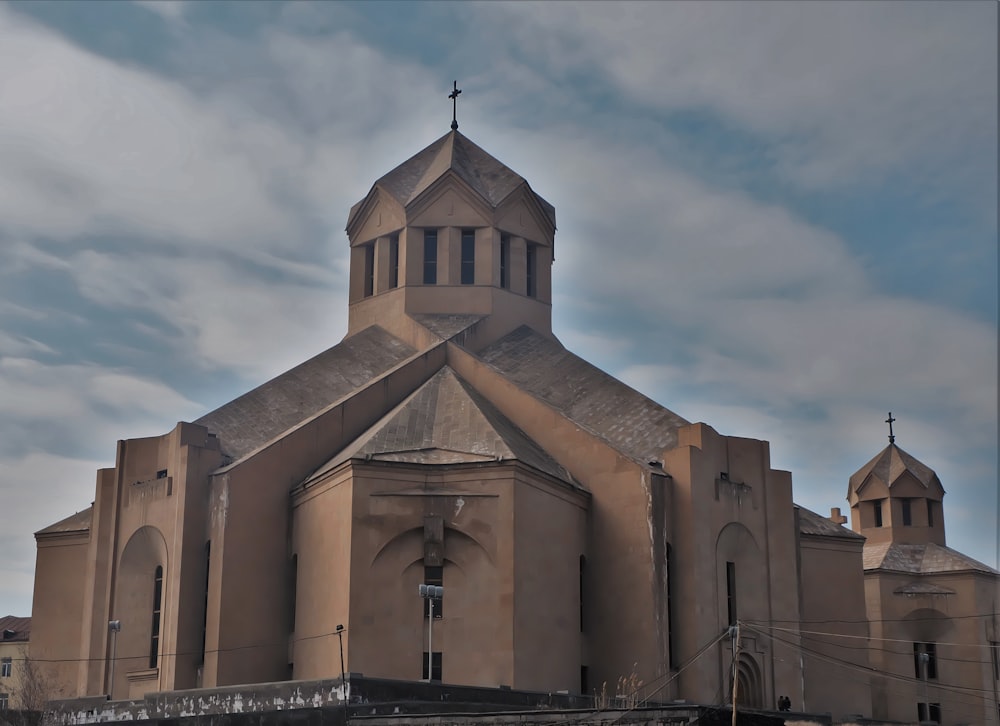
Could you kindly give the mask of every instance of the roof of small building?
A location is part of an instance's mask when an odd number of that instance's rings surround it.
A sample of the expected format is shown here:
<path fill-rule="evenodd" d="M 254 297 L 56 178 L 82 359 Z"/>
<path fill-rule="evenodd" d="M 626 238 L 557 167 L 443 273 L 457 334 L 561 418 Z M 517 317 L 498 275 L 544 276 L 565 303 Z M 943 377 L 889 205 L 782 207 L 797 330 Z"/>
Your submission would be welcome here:
<path fill-rule="evenodd" d="M 404 206 L 414 200 L 447 172 L 452 171 L 494 208 L 522 185 L 529 187 L 525 179 L 488 153 L 456 130 L 452 130 L 377 180 L 373 186 L 384 190 Z M 551 223 L 555 226 L 555 210 L 553 206 L 531 190 Z M 365 201 L 361 200 L 351 208 L 348 220 L 349 227 Z"/>
<path fill-rule="evenodd" d="M 794 505 L 799 513 L 799 531 L 803 534 L 819 536 L 843 537 L 848 539 L 865 540 L 863 536 L 831 520 L 800 505 Z"/>
<path fill-rule="evenodd" d="M 30 640 L 31 622 L 31 618 L 9 615 L 0 617 L 0 642 L 26 642 Z M 9 632 L 13 634 L 8 637 Z"/>
<path fill-rule="evenodd" d="M 481 359 L 521 388 L 559 412 L 581 428 L 600 438 L 623 454 L 644 465 L 662 457 L 663 450 L 677 445 L 677 429 L 688 424 L 686 420 L 564 348 L 559 343 L 536 332 L 526 326 L 522 326 L 478 353 Z"/>
<path fill-rule="evenodd" d="M 536 443 L 484 398 L 460 379 L 450 367 L 445 366 L 363 435 L 317 471 L 309 480 L 315 479 L 349 459 L 364 459 L 425 464 L 441 464 L 491 462 L 516 460 L 571 484 L 573 478 Z"/>
<path fill-rule="evenodd" d="M 205 426 L 219 436 L 223 452 L 234 459 L 240 459 L 274 438 L 385 372 L 415 353 L 415 349 L 377 326 L 372 326 L 344 340 L 340 343 L 198 419 L 194 423 Z"/>
<path fill-rule="evenodd" d="M 77 532 L 84 532 L 89 530 L 91 525 L 93 514 L 93 505 L 83 510 L 67 517 L 36 532 L 36 536 L 38 535 L 55 534 Z"/>
<path fill-rule="evenodd" d="M 921 544 L 890 543 L 870 543 L 865 545 L 863 555 L 864 571 L 881 570 L 904 573 L 925 574 L 970 571 L 998 574 L 993 568 L 946 546 L 931 543 Z"/>
<path fill-rule="evenodd" d="M 890 488 L 905 472 L 910 474 L 926 488 L 935 482 L 940 486 L 940 482 L 935 472 L 917 459 L 900 448 L 892 442 L 849 478 L 849 491 L 856 491 L 872 473 Z"/>

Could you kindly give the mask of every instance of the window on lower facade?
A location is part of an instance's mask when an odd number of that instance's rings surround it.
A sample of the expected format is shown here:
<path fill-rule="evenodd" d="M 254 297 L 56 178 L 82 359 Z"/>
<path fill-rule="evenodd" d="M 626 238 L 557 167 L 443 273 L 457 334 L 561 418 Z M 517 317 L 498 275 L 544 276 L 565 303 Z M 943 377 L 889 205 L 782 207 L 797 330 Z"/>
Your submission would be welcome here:
<path fill-rule="evenodd" d="M 533 297 L 537 297 L 537 250 L 535 245 L 528 245 L 526 259 L 526 291 L 528 296 Z"/>
<path fill-rule="evenodd" d="M 443 566 L 425 566 L 424 580 L 424 584 L 430 585 L 443 586 Z M 438 619 L 443 617 L 443 599 L 433 599 L 434 613 L 434 618 Z M 431 599 L 424 597 L 424 617 L 427 618 L 429 614 Z"/>
<path fill-rule="evenodd" d="M 431 653 L 430 663 L 431 669 L 430 674 L 428 674 L 428 652 L 422 652 L 423 659 L 422 670 L 422 679 L 428 680 L 441 682 L 442 678 L 442 652 L 436 651 Z"/>
<path fill-rule="evenodd" d="M 504 289 L 509 289 L 510 285 L 509 275 L 510 267 L 510 239 L 508 235 L 502 235 L 500 242 L 500 287 Z"/>
<path fill-rule="evenodd" d="M 990 647 L 992 655 L 993 672 L 994 680 L 1000 681 L 1000 642 L 991 642 Z"/>
<path fill-rule="evenodd" d="M 940 703 L 927 703 L 921 702 L 917 704 L 918 708 L 918 720 L 922 722 L 929 721 L 941 723 L 941 708 Z"/>
<path fill-rule="evenodd" d="M 463 230 L 461 234 L 461 284 L 468 285 L 474 284 L 475 280 L 475 230 Z"/>
<path fill-rule="evenodd" d="M 437 283 L 437 269 L 438 245 L 437 230 L 424 230 L 423 279 L 424 284 L 432 285 Z"/>
<path fill-rule="evenodd" d="M 927 508 L 927 524 L 930 528 L 934 526 L 934 504 L 933 500 L 926 500 Z"/>
<path fill-rule="evenodd" d="M 157 566 L 154 575 L 153 603 L 152 610 L 151 637 L 149 657 L 149 668 L 156 668 L 158 663 L 162 597 L 163 575 L 163 570 L 162 566 Z"/>
<path fill-rule="evenodd" d="M 737 624 L 738 614 L 737 610 L 736 589 L 736 572 L 735 563 L 727 561 L 726 566 L 727 595 L 728 624 L 732 626 Z"/>
<path fill-rule="evenodd" d="M 924 642 L 913 642 L 914 669 L 915 677 L 924 680 L 933 680 L 937 679 L 936 644 Z"/>
<path fill-rule="evenodd" d="M 873 501 L 874 523 L 874 527 L 883 527 L 883 499 Z"/>
<path fill-rule="evenodd" d="M 909 499 L 901 499 L 901 508 L 902 522 L 903 526 L 912 526 L 912 501 Z"/>
<path fill-rule="evenodd" d="M 399 277 L 399 240 L 398 235 L 393 235 L 389 241 L 389 288 L 392 289 L 398 287 Z"/>
<path fill-rule="evenodd" d="M 8 678 L 12 676 L 12 657 L 4 657 L 0 662 L 0 677 Z"/>
<path fill-rule="evenodd" d="M 374 242 L 364 246 L 364 297 L 372 296 L 374 292 Z"/>
<path fill-rule="evenodd" d="M 9 703 L 9 694 L 5 693 L 0 693 L 0 710 L 7 710 Z"/>

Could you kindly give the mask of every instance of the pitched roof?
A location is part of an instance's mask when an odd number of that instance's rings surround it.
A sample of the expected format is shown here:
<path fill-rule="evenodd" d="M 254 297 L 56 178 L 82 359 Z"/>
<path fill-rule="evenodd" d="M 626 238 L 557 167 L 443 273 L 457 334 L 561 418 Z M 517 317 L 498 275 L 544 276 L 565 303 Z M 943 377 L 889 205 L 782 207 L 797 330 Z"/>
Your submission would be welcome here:
<path fill-rule="evenodd" d="M 583 429 L 598 437 L 623 454 L 644 465 L 650 461 L 661 458 L 664 450 L 677 444 L 677 429 L 688 424 L 686 420 L 562 347 L 558 342 L 537 333 L 527 326 L 522 326 L 481 351 L 479 357 L 522 389 L 544 402 Z"/>
<path fill-rule="evenodd" d="M 794 505 L 799 513 L 799 533 L 810 535 L 840 537 L 850 539 L 865 540 L 863 536 L 839 524 L 800 505 Z"/>
<path fill-rule="evenodd" d="M 375 425 L 309 478 L 314 479 L 349 459 L 356 458 L 425 464 L 443 464 L 516 460 L 567 482 L 572 482 L 570 474 L 490 403 L 458 377 L 450 367 L 445 366 Z"/>
<path fill-rule="evenodd" d="M 31 621 L 31 617 L 21 617 L 9 615 L 0 617 L 0 642 L 26 642 L 30 640 Z M 8 632 L 14 633 L 8 638 Z"/>
<path fill-rule="evenodd" d="M 863 555 L 864 570 L 868 571 L 875 570 L 885 570 L 904 573 L 923 574 L 968 571 L 976 571 L 992 574 L 998 574 L 996 570 L 948 547 L 931 543 L 921 544 L 881 543 L 875 544 L 865 544 Z"/>
<path fill-rule="evenodd" d="M 488 316 L 476 314 L 450 314 L 421 313 L 412 315 L 413 319 L 442 339 L 448 340 Z"/>
<path fill-rule="evenodd" d="M 937 482 L 937 486 L 941 486 L 936 473 L 930 468 L 891 442 L 890 444 L 854 474 L 849 479 L 849 491 L 856 491 L 870 475 L 874 475 L 890 487 L 905 473 L 909 473 L 925 487 L 929 487 L 932 483 Z"/>
<path fill-rule="evenodd" d="M 41 535 L 88 531 L 90 529 L 93 513 L 93 505 L 83 510 L 65 518 L 36 532 L 36 536 Z"/>
<path fill-rule="evenodd" d="M 373 186 L 384 190 L 404 206 L 414 200 L 447 172 L 452 171 L 494 208 L 522 185 L 529 186 L 524 178 L 496 159 L 456 130 L 449 132 L 377 180 Z M 532 190 L 531 192 L 539 203 L 551 223 L 555 225 L 555 208 Z M 363 200 L 352 207 L 348 220 L 348 228 L 363 204 Z"/>
<path fill-rule="evenodd" d="M 223 453 L 235 459 L 241 458 L 414 354 L 416 350 L 375 325 L 344 340 L 337 345 L 194 421 L 219 436 Z"/>

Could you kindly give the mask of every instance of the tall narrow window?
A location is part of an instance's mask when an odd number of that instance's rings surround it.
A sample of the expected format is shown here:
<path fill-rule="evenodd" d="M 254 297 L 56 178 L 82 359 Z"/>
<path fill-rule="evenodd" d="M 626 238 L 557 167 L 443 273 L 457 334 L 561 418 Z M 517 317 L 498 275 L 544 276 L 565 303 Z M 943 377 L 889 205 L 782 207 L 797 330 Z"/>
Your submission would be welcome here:
<path fill-rule="evenodd" d="M 528 245 L 527 249 L 526 264 L 526 287 L 527 295 L 531 297 L 536 297 L 537 293 L 537 253 L 536 246 L 532 245 Z"/>
<path fill-rule="evenodd" d="M 12 657 L 3 657 L 0 661 L 0 677 L 7 678 L 12 676 Z"/>
<path fill-rule="evenodd" d="M 9 703 L 9 694 L 5 693 L 0 693 L 0 710 L 7 710 Z"/>
<path fill-rule="evenodd" d="M 579 561 L 579 624 L 580 632 L 585 632 L 585 577 L 586 557 L 580 554 Z"/>
<path fill-rule="evenodd" d="M 437 280 L 437 263 L 438 251 L 437 230 L 424 230 L 424 252 L 423 256 L 424 262 L 423 283 L 430 285 L 436 284 Z"/>
<path fill-rule="evenodd" d="M 934 526 L 934 501 L 930 499 L 926 500 L 927 510 L 927 524 L 930 528 Z"/>
<path fill-rule="evenodd" d="M 297 590 L 297 562 L 298 558 L 297 553 L 292 555 L 290 565 L 289 582 L 289 606 L 290 632 L 294 633 L 296 624 Z"/>
<path fill-rule="evenodd" d="M 428 652 L 424 651 L 422 654 L 422 679 L 428 680 L 441 682 L 442 678 L 442 652 L 436 651 L 431 654 L 431 671 L 428 675 Z"/>
<path fill-rule="evenodd" d="M 873 501 L 874 521 L 876 527 L 883 527 L 883 499 Z"/>
<path fill-rule="evenodd" d="M 676 662 L 675 637 L 676 631 L 674 627 L 675 621 L 674 613 L 675 599 L 673 576 L 675 573 L 676 568 L 674 567 L 672 546 L 668 543 L 666 546 L 666 585 L 667 589 L 666 593 L 667 599 L 666 603 L 667 613 L 668 647 L 668 667 L 672 668 L 676 668 Z"/>
<path fill-rule="evenodd" d="M 461 284 L 468 285 L 474 284 L 475 280 L 475 230 L 463 230 L 461 234 Z"/>
<path fill-rule="evenodd" d="M 510 265 L 510 239 L 508 235 L 502 235 L 500 242 L 500 286 L 504 289 L 509 289 L 510 285 L 509 275 Z"/>
<path fill-rule="evenodd" d="M 736 625 L 738 617 L 736 594 L 736 570 L 735 563 L 727 561 L 726 566 L 727 596 L 728 620 L 729 625 Z"/>
<path fill-rule="evenodd" d="M 398 287 L 399 275 L 399 261 L 398 257 L 399 249 L 399 240 L 398 235 L 393 235 L 389 241 L 389 289 Z"/>
<path fill-rule="evenodd" d="M 374 291 L 374 243 L 364 245 L 364 297 L 372 296 Z"/>
<path fill-rule="evenodd" d="M 902 522 L 903 526 L 911 526 L 912 522 L 912 513 L 911 500 L 907 498 L 901 500 L 901 504 Z"/>
<path fill-rule="evenodd" d="M 589 691 L 589 671 L 588 666 L 582 665 L 580 669 L 580 686 L 582 695 L 587 695 Z"/>
<path fill-rule="evenodd" d="M 913 642 L 914 669 L 915 677 L 922 680 L 937 680 L 937 672 L 936 643 Z"/>
<path fill-rule="evenodd" d="M 994 680 L 1000 681 L 1000 642 L 991 642 L 990 647 L 992 655 L 993 672 Z"/>
<path fill-rule="evenodd" d="M 162 593 L 163 579 L 163 570 L 162 566 L 157 566 L 155 571 L 154 578 L 152 617 L 151 637 L 149 661 L 149 668 L 156 668 L 158 660 L 161 616 Z"/>
<path fill-rule="evenodd" d="M 202 636 L 201 641 L 202 663 L 205 663 L 205 655 L 207 640 L 208 597 L 210 565 L 211 559 L 211 541 L 207 541 L 205 547 L 205 574 L 204 587 L 203 610 Z"/>
<path fill-rule="evenodd" d="M 424 584 L 432 585 L 443 586 L 443 566 L 425 566 L 424 580 Z M 437 619 L 443 617 L 443 599 L 434 599 L 434 618 Z M 428 617 L 431 599 L 424 598 L 424 618 Z"/>

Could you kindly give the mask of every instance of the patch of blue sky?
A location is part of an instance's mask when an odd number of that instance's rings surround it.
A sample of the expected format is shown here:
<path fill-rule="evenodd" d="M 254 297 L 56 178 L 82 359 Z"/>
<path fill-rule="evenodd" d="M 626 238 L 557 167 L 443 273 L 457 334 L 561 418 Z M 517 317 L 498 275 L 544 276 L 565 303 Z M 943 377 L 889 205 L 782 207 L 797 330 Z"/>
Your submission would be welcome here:
<path fill-rule="evenodd" d="M 99 55 L 112 59 L 152 67 L 163 67 L 171 51 L 172 41 L 167 25 L 162 17 L 140 5 L 114 0 L 94 0 L 86 2 L 62 2 L 11 0 L 6 6 L 59 32 L 76 45 Z"/>

